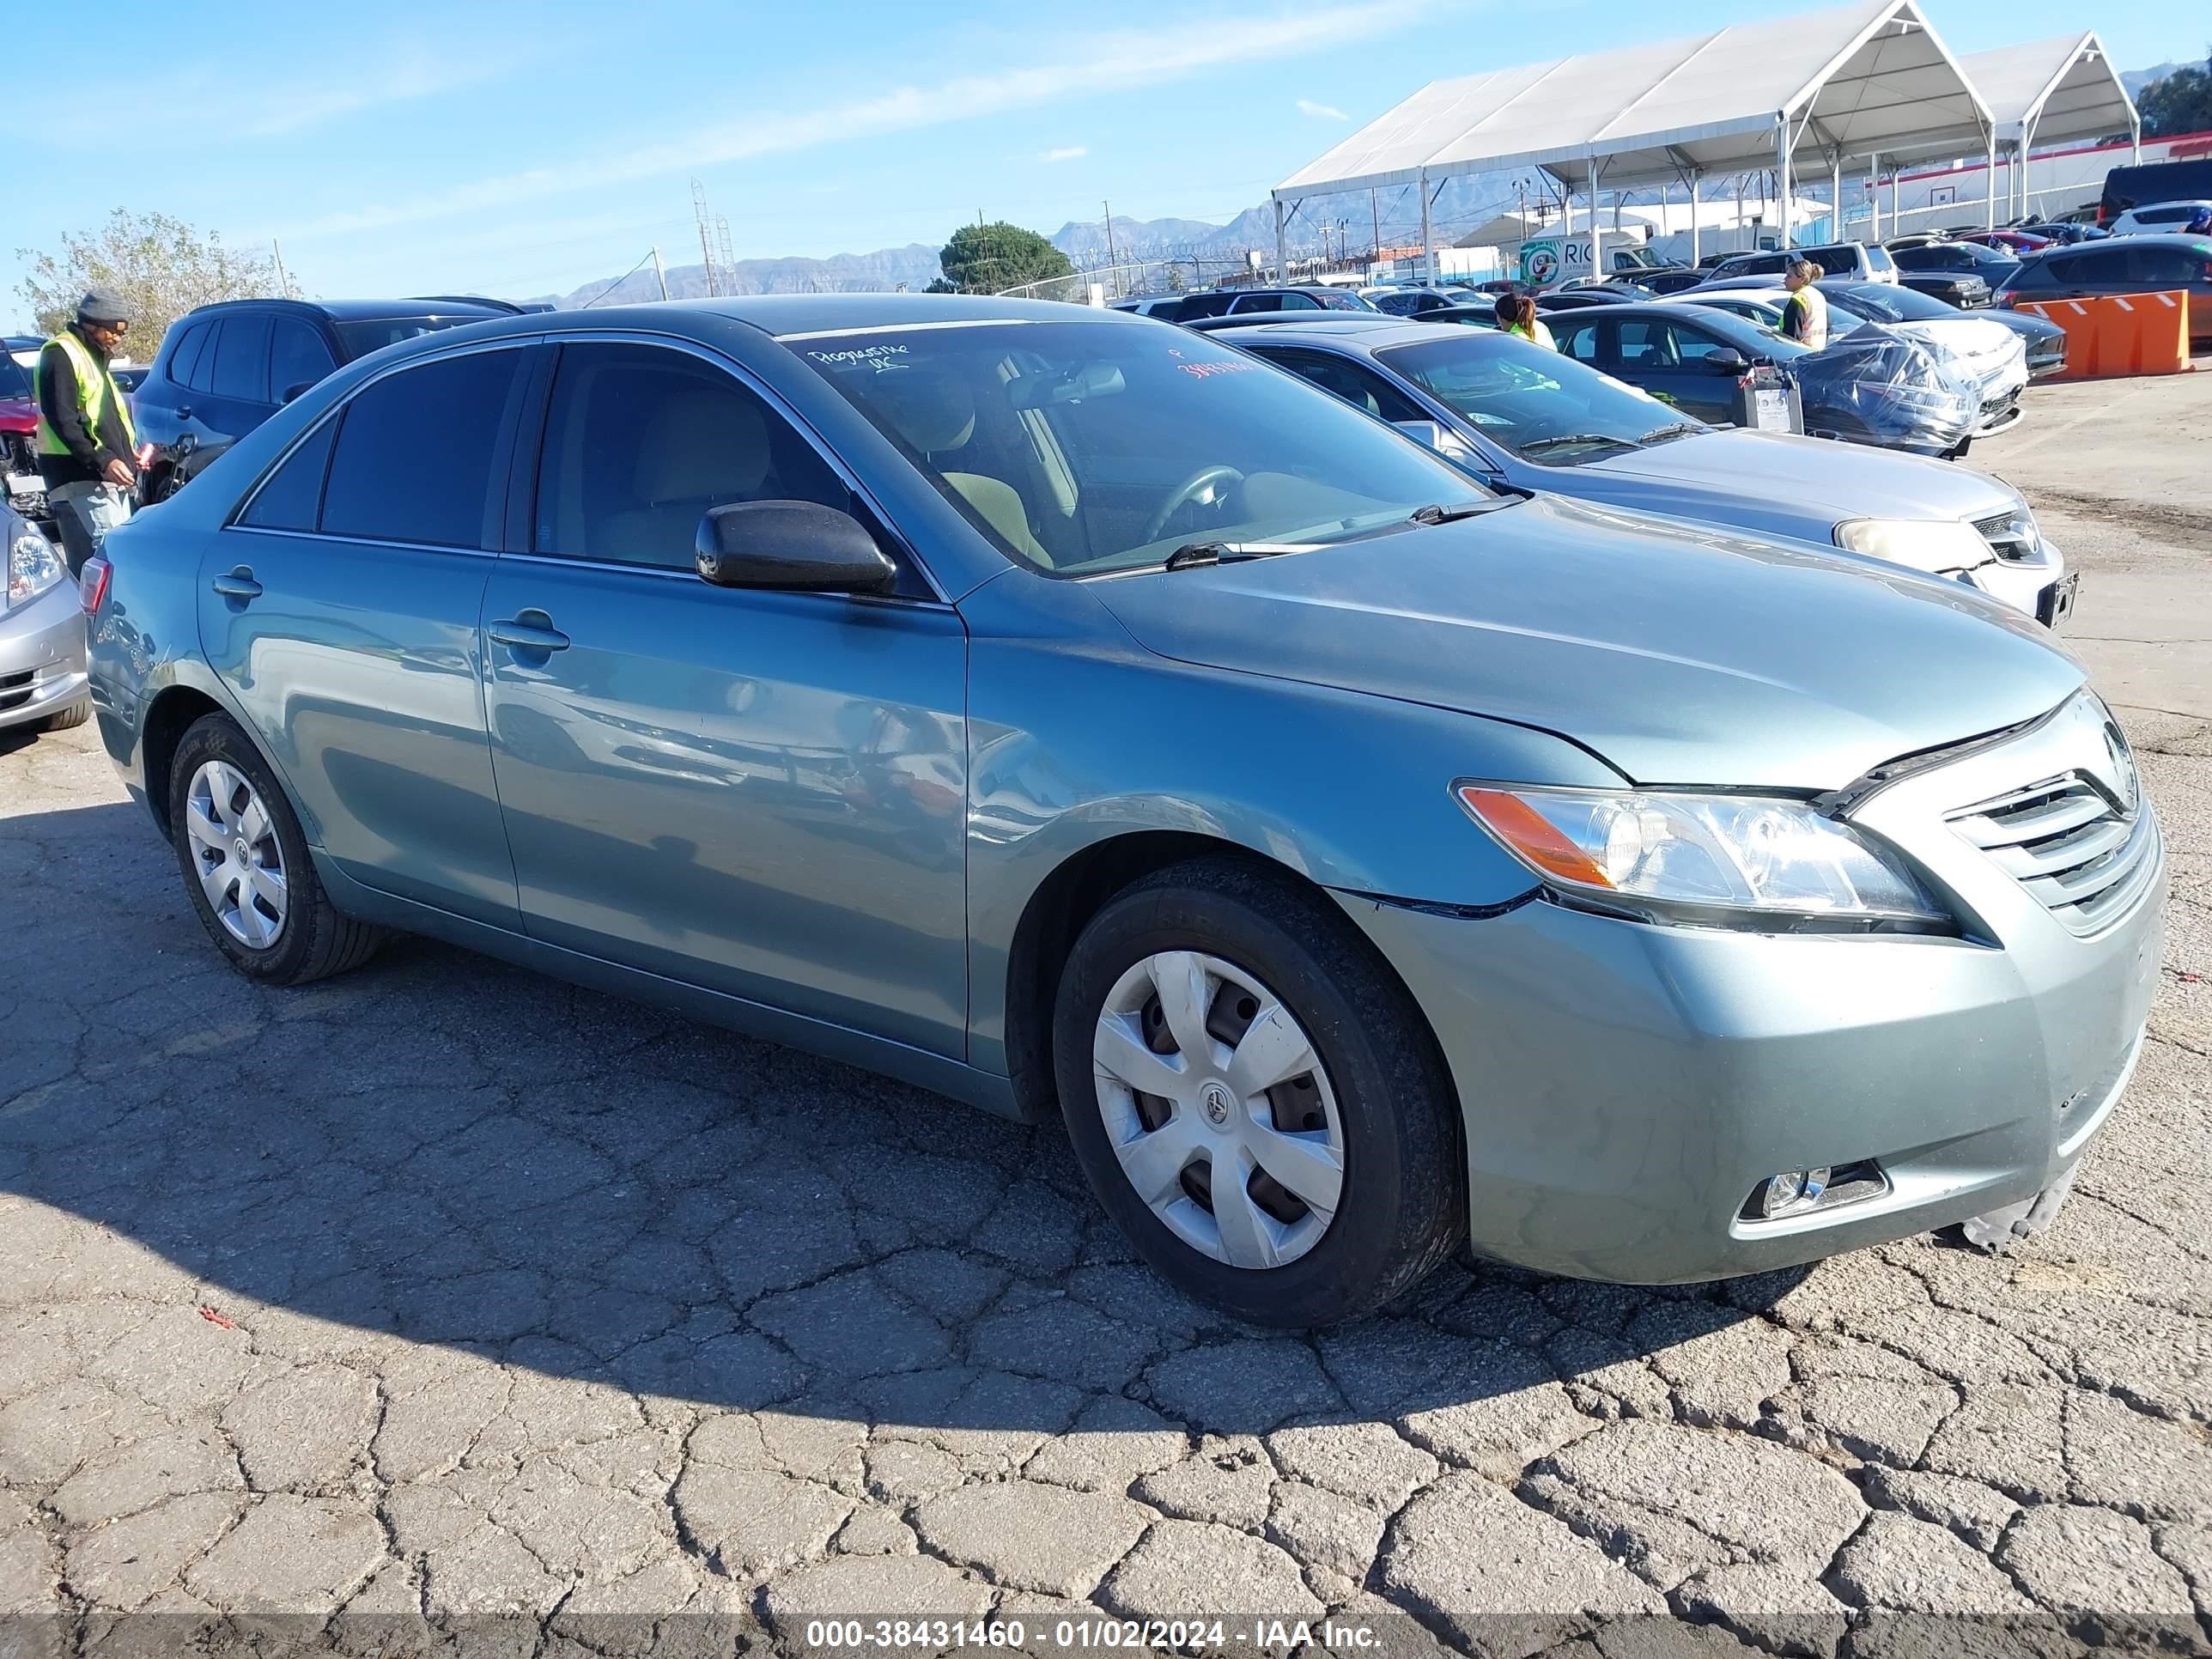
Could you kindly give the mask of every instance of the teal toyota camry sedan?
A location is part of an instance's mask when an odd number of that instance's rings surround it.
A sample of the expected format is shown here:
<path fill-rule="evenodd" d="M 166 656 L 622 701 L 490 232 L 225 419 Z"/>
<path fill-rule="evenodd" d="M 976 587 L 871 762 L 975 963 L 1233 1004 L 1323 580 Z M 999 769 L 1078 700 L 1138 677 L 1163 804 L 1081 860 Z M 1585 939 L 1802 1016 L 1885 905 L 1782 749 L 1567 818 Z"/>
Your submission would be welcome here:
<path fill-rule="evenodd" d="M 165 839 L 213 945 L 245 975 L 286 986 L 362 966 L 389 929 L 428 935 L 855 1063 L 1019 1119 L 1059 1113 L 1100 1201 L 1165 1278 L 1238 1316 L 1290 1326 L 1352 1317 L 1402 1292 L 1456 1248 L 1558 1273 L 1650 1283 L 1742 1274 L 1961 1221 L 1993 1238 L 2047 1218 L 2134 1067 L 2157 968 L 2165 854 L 2124 738 L 2072 658 L 2033 623 L 1963 586 L 1835 550 L 1480 485 L 1386 424 L 1249 356 L 1154 320 L 1047 303 L 890 295 L 799 296 L 503 318 L 392 348 L 340 369 L 113 536 L 85 576 L 92 690 L 104 744 Z"/>

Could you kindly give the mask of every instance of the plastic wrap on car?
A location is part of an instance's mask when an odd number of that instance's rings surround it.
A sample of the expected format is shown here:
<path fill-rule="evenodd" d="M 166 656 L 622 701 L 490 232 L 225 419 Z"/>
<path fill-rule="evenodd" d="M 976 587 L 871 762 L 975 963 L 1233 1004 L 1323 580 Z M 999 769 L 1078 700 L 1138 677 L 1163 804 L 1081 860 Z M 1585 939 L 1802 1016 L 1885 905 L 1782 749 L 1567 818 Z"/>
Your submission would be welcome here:
<path fill-rule="evenodd" d="M 1972 434 L 1982 418 L 1981 389 L 1921 343 L 1881 325 L 1869 323 L 1837 339 L 1821 350 L 1793 360 L 1790 367 L 1800 383 L 1808 432 L 1881 446 L 1936 451 L 1954 449 Z"/>

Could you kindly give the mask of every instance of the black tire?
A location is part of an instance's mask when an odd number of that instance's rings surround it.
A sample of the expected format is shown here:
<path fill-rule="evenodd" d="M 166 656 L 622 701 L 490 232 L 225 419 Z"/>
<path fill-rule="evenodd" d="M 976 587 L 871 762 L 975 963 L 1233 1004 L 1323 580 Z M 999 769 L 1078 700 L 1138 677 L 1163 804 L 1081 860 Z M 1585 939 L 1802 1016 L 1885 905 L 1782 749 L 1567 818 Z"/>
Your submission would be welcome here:
<path fill-rule="evenodd" d="M 38 729 L 44 732 L 56 732 L 80 727 L 89 721 L 93 714 L 93 707 L 89 697 L 82 699 L 42 720 Z"/>
<path fill-rule="evenodd" d="M 222 714 L 209 714 L 187 728 L 173 755 L 168 782 L 168 823 L 186 896 L 214 943 L 238 971 L 264 983 L 293 987 L 353 969 L 368 960 L 386 935 L 381 928 L 346 917 L 337 910 L 320 885 L 300 823 L 274 772 L 236 723 Z M 245 775 L 263 803 L 282 854 L 286 888 L 285 920 L 273 945 L 256 949 L 233 937 L 211 908 L 195 868 L 192 839 L 184 829 L 191 780 L 201 765 L 220 760 Z"/>
<path fill-rule="evenodd" d="M 1096 1195 L 1149 1264 L 1182 1292 L 1252 1323 L 1298 1329 L 1367 1315 L 1411 1288 L 1450 1255 L 1466 1231 L 1464 1156 L 1456 1097 L 1426 1021 L 1370 945 L 1322 896 L 1263 868 L 1225 858 L 1182 864 L 1133 884 L 1100 910 L 1079 936 L 1061 978 L 1054 1018 L 1055 1079 L 1070 1140 Z M 1333 1222 L 1307 1253 L 1274 1268 L 1232 1267 L 1179 1238 L 1131 1185 L 1113 1149 L 1100 1105 L 1092 1060 L 1097 1023 L 1115 984 L 1131 966 L 1160 951 L 1200 951 L 1239 967 L 1277 995 L 1309 1035 L 1336 1097 L 1344 1140 L 1344 1192 Z"/>

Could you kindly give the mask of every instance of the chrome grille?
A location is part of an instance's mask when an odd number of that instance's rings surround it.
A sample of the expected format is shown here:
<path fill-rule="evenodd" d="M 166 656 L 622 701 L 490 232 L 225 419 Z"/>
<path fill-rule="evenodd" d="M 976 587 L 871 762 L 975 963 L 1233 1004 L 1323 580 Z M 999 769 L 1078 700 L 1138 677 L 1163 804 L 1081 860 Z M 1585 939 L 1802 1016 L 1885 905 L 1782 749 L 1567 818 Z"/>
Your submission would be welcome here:
<path fill-rule="evenodd" d="M 2001 558 L 2014 562 L 2033 562 L 2039 555 L 2039 538 L 2030 514 L 2024 507 L 2017 512 L 1996 514 L 1973 521 L 1973 528 Z M 2005 398 L 1984 406 L 1984 416 L 1990 419 L 2002 414 L 2015 398 Z"/>
<path fill-rule="evenodd" d="M 1948 822 L 2073 931 L 2092 933 L 2130 910 L 2156 869 L 2157 830 L 2152 813 L 2141 805 L 2126 810 L 2093 778 L 2071 773 L 2031 784 L 1952 814 Z"/>

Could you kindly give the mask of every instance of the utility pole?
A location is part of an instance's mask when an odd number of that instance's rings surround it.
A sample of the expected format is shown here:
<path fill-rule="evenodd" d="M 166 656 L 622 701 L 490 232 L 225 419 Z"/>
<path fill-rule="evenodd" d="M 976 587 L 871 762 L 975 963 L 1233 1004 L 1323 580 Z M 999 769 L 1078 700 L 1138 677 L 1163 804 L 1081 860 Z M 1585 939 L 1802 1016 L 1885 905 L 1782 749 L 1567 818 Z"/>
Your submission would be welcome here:
<path fill-rule="evenodd" d="M 272 238 L 271 246 L 281 296 L 288 298 L 291 297 L 290 283 L 282 258 L 281 247 L 276 239 Z"/>
<path fill-rule="evenodd" d="M 1102 200 L 1102 205 L 1104 214 L 1104 231 L 1109 258 L 1109 272 L 1117 264 L 1111 220 L 1110 202 Z"/>
<path fill-rule="evenodd" d="M 1372 226 L 1372 254 L 1376 258 L 1380 258 L 1379 203 L 1377 188 L 1370 186 L 1370 212 Z"/>
<path fill-rule="evenodd" d="M 727 219 L 718 215 L 715 221 L 716 233 L 717 267 L 726 292 L 736 293 L 735 264 Z"/>
<path fill-rule="evenodd" d="M 652 249 L 652 258 L 661 300 L 665 301 L 669 299 L 669 295 L 665 270 L 659 249 L 656 244 Z"/>

